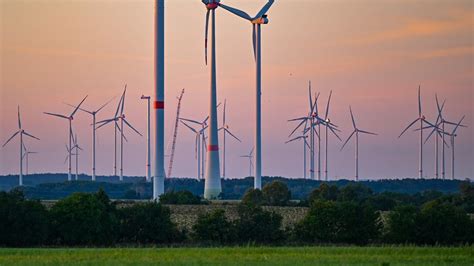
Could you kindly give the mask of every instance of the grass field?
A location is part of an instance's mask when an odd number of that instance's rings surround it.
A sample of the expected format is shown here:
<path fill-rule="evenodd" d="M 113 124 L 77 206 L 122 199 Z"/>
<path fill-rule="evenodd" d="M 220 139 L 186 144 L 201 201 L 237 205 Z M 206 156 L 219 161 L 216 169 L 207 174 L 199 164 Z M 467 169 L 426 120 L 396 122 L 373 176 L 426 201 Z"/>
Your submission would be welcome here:
<path fill-rule="evenodd" d="M 418 247 L 272 247 L 208 248 L 124 248 L 96 249 L 92 248 L 54 249 L 47 248 L 43 249 L 0 249 L 0 265 L 127 265 L 294 265 L 413 265 L 474 265 L 474 246 L 457 248 Z"/>

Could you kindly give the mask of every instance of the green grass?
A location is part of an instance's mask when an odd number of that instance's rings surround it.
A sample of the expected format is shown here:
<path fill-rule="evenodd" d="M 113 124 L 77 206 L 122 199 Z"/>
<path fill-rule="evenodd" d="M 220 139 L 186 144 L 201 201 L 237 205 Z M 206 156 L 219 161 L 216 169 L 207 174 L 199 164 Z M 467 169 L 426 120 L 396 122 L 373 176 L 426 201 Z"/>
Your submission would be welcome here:
<path fill-rule="evenodd" d="M 0 265 L 111 265 L 115 266 L 124 265 L 270 265 L 391 265 L 474 265 L 474 247 L 447 248 L 439 247 L 247 247 L 238 248 L 106 248 L 102 249 L 88 248 L 76 248 L 68 249 L 64 248 L 6 249 L 0 249 Z"/>

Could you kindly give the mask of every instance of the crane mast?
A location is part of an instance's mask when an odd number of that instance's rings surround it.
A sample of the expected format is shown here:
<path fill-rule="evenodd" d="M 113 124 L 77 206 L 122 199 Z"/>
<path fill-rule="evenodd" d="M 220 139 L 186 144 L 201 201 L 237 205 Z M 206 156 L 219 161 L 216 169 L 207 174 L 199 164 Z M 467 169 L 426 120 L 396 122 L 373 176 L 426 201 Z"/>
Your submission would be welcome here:
<path fill-rule="evenodd" d="M 182 98 L 185 90 L 183 88 L 179 97 L 178 96 L 178 101 L 176 114 L 176 118 L 174 127 L 174 131 L 173 135 L 171 151 L 169 164 L 168 168 L 168 172 L 167 176 L 171 178 L 175 150 L 177 137 L 179 121 L 179 118 L 181 103 Z"/>

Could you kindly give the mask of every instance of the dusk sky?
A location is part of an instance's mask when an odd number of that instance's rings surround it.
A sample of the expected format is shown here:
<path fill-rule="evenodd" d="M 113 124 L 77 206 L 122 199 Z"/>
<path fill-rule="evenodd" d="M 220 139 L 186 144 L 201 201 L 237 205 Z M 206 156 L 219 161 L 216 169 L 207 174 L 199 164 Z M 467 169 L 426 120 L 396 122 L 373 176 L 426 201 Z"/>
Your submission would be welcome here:
<path fill-rule="evenodd" d="M 378 136 L 360 135 L 360 179 L 416 177 L 418 173 L 418 134 L 411 131 L 398 140 L 398 135 L 417 115 L 417 88 L 421 85 L 423 112 L 430 121 L 436 120 L 435 92 L 441 100 L 446 99 L 445 118 L 456 123 L 464 114 L 467 128 L 460 128 L 456 140 L 456 174 L 458 178 L 472 178 L 474 173 L 474 45 L 474 1 L 416 0 L 325 0 L 276 0 L 268 14 L 270 24 L 262 26 L 262 143 L 263 175 L 294 177 L 302 177 L 302 143 L 284 144 L 296 123 L 286 122 L 291 118 L 306 115 L 308 110 L 308 80 L 312 81 L 313 91 L 321 93 L 319 104 L 321 112 L 325 107 L 329 91 L 333 91 L 330 115 L 331 121 L 341 127 L 343 140 L 352 132 L 349 111 L 351 105 L 360 129 L 377 132 Z M 25 139 L 28 148 L 40 153 L 30 157 L 30 172 L 67 172 L 65 144 L 67 140 L 67 121 L 44 115 L 43 112 L 70 113 L 72 109 L 63 102 L 76 104 L 86 95 L 85 109 L 95 109 L 113 97 L 118 97 L 98 115 L 98 119 L 112 118 L 124 85 L 128 84 L 125 108 L 127 119 L 145 135 L 146 131 L 146 104 L 139 97 L 143 94 L 153 95 L 153 31 L 154 1 L 124 1 L 0 0 L 0 141 L 2 145 L 17 129 L 16 107 L 20 104 L 24 129 L 42 140 Z M 253 148 L 255 97 L 255 65 L 252 52 L 251 24 L 219 8 L 216 12 L 218 103 L 227 99 L 227 121 L 232 132 L 242 139 L 242 143 L 227 139 L 227 177 L 248 176 L 248 159 L 239 157 Z M 181 112 L 182 117 L 201 120 L 206 117 L 209 106 L 209 71 L 204 62 L 204 28 L 206 9 L 200 0 L 167 0 L 166 5 L 166 59 L 165 78 L 167 155 L 169 154 L 178 94 L 185 88 Z M 196 173 L 193 132 L 180 125 L 173 176 L 194 177 Z M 354 178 L 354 142 L 340 152 L 342 143 L 332 136 L 330 142 L 330 178 Z M 140 137 L 129 130 L 126 134 L 124 174 L 144 176 L 146 137 Z M 84 150 L 80 158 L 80 172 L 91 173 L 91 115 L 79 112 L 72 123 Z M 98 130 L 97 171 L 99 175 L 111 175 L 113 163 L 113 126 L 107 126 Z M 18 173 L 18 139 L 0 150 L 0 175 Z M 254 14 L 265 4 L 265 0 L 231 0 L 222 2 Z M 426 177 L 434 176 L 434 142 L 430 140 L 425 146 L 424 168 Z M 446 150 L 447 177 L 451 177 L 451 151 Z M 222 123 L 222 109 L 219 109 L 219 127 Z"/>

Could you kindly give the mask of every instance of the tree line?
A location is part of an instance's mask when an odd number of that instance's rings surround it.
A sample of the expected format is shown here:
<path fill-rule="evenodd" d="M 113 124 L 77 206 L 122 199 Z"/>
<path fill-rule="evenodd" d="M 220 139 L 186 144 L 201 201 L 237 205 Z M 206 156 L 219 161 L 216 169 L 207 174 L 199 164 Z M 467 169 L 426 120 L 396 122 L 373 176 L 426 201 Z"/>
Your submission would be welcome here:
<path fill-rule="evenodd" d="M 223 245 L 260 244 L 283 245 L 316 244 L 353 244 L 358 245 L 390 243 L 390 244 L 451 245 L 470 244 L 474 243 L 474 222 L 466 212 L 466 208 L 471 208 L 474 201 L 474 187 L 469 183 L 463 183 L 459 194 L 434 197 L 432 193 L 420 202 L 408 202 L 395 198 L 395 205 L 387 204 L 389 211 L 381 210 L 385 205 L 373 200 L 381 195 L 371 192 L 369 188 L 359 185 L 352 185 L 341 188 L 323 183 L 305 200 L 298 202 L 291 201 L 291 192 L 285 184 L 276 180 L 266 184 L 261 191 L 252 189 L 247 191 L 239 204 L 236 218 L 230 219 L 223 208 L 200 214 L 191 230 L 180 229 L 171 221 L 171 209 L 164 204 L 208 204 L 199 197 L 185 191 L 171 191 L 163 195 L 159 202 L 136 203 L 126 206 L 118 207 L 116 202 L 111 201 L 102 188 L 97 193 L 75 193 L 59 201 L 50 208 L 45 207 L 40 201 L 26 199 L 21 190 L 0 193 L 0 246 L 103 246 L 126 245 Z M 262 209 L 263 205 L 290 206 L 309 206 L 308 214 L 292 228 L 282 228 L 282 216 L 274 212 Z"/>

